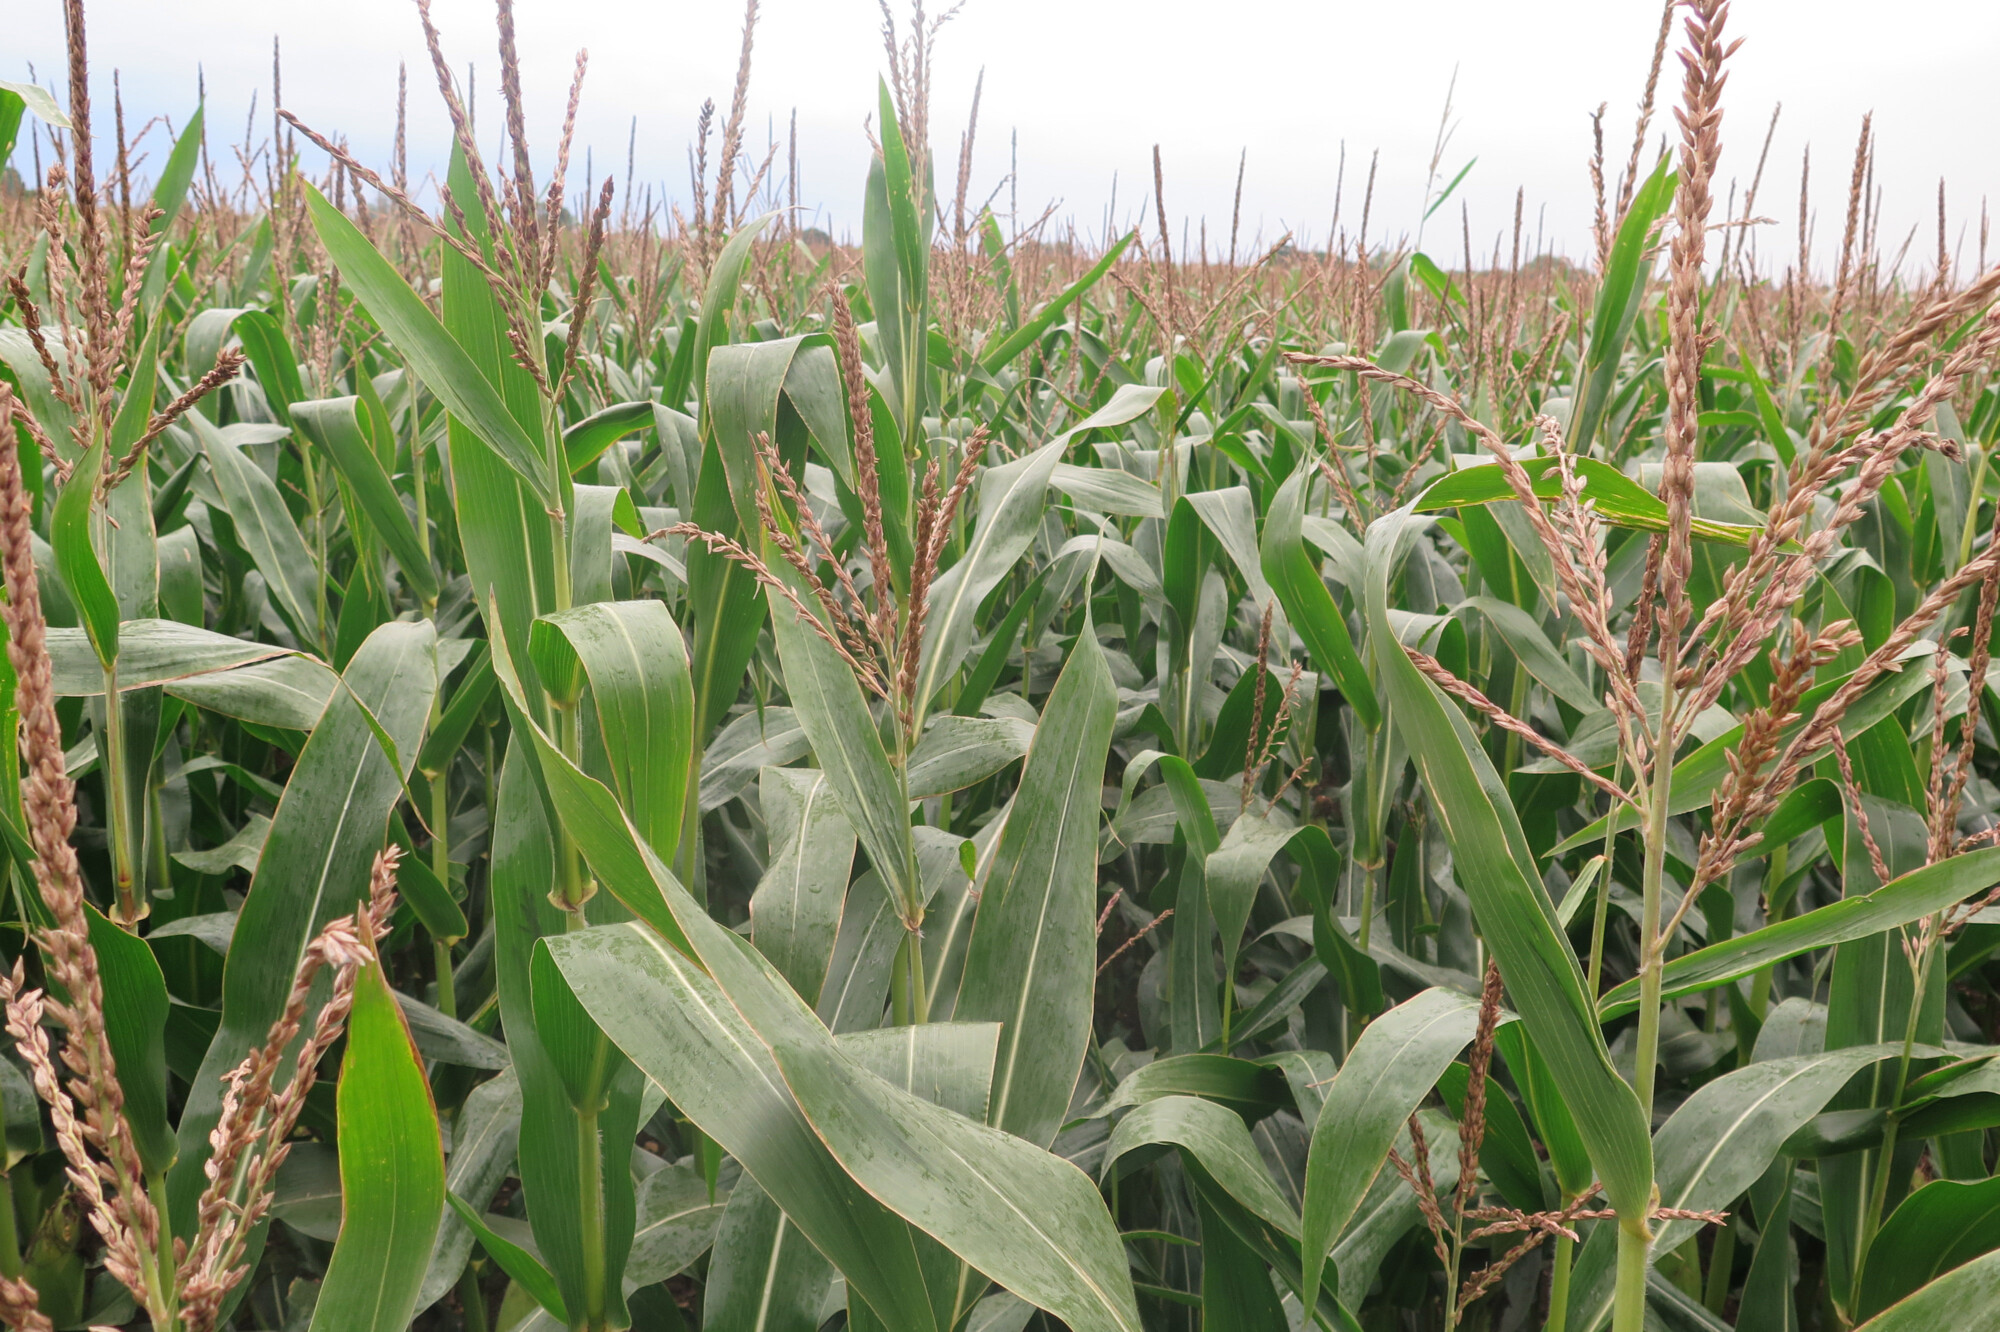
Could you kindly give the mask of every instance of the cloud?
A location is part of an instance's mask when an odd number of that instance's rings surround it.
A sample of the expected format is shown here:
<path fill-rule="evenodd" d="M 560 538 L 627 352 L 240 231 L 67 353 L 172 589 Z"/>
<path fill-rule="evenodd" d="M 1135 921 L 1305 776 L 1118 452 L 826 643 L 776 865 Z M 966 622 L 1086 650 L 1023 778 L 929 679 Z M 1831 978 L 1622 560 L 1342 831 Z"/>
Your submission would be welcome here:
<path fill-rule="evenodd" d="M 1140 8 L 1110 0 L 972 0 L 940 36 L 932 133 L 946 197 L 976 76 L 986 71 L 970 195 L 1035 217 L 1048 205 L 1090 238 L 1150 217 L 1151 147 L 1162 146 L 1169 211 L 1194 245 L 1206 218 L 1210 251 L 1224 250 L 1239 156 L 1245 163 L 1243 249 L 1288 231 L 1321 245 L 1333 215 L 1344 145 L 1342 226 L 1357 226 L 1371 156 L 1380 151 L 1370 228 L 1378 238 L 1415 232 L 1441 112 L 1456 70 L 1453 129 L 1438 168 L 1444 180 L 1477 158 L 1458 194 L 1427 224 L 1424 245 L 1449 263 L 1507 242 L 1517 189 L 1524 191 L 1527 238 L 1579 258 L 1589 254 L 1588 113 L 1605 102 L 1608 156 L 1622 165 L 1660 11 L 1648 0 L 1543 0 L 1531 8 L 1449 0 L 1418 5 L 1162 0 Z M 1947 179 L 1952 243 L 1974 260 L 1982 196 L 2000 187 L 2000 127 L 1983 66 L 2000 44 L 2000 8 L 1971 0 L 1905 0 L 1890 23 L 1859 0 L 1741 0 L 1731 30 L 1749 39 L 1731 67 L 1723 176 L 1747 185 L 1775 102 L 1784 101 L 1756 211 L 1781 221 L 1760 231 L 1760 251 L 1775 262 L 1795 253 L 1801 152 L 1810 141 L 1817 262 L 1836 248 L 1855 131 L 1863 111 L 1875 110 L 1883 247 L 1932 254 L 1937 179 Z M 408 62 L 413 170 L 439 168 L 448 140 L 409 0 L 251 6 L 220 0 L 91 0 L 89 14 L 99 101 L 108 111 L 109 71 L 119 69 L 130 123 L 189 114 L 200 69 L 209 92 L 211 150 L 224 170 L 258 89 L 252 143 L 269 135 L 272 34 L 281 38 L 286 105 L 374 161 L 386 160 L 394 130 L 397 61 Z M 595 173 L 624 179 L 629 149 L 637 182 L 672 202 L 688 198 L 688 150 L 701 101 L 728 102 L 742 17 L 732 6 L 631 0 L 523 1 L 520 21 L 535 148 L 551 156 L 573 51 L 592 52 L 579 141 Z M 760 158 L 775 145 L 782 177 L 795 115 L 801 199 L 812 216 L 837 234 L 856 231 L 881 48 L 879 11 L 870 0 L 764 0 L 749 104 L 747 150 Z M 491 4 L 483 0 L 437 0 L 436 14 L 455 68 L 475 83 L 485 138 L 498 128 Z M 10 46 L 48 82 L 62 72 L 59 7 L 39 4 L 14 22 Z M 1669 128 L 1678 70 L 1669 57 L 1646 155 Z"/>

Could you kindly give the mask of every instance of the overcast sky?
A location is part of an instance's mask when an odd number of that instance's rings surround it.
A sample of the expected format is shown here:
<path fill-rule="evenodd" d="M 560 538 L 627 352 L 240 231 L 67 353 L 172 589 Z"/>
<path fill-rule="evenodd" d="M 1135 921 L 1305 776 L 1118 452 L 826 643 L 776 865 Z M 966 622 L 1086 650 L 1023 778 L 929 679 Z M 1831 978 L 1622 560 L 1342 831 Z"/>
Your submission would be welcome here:
<path fill-rule="evenodd" d="M 1452 134 L 1442 159 L 1445 179 L 1477 158 L 1457 196 L 1428 223 L 1423 246 L 1449 264 L 1463 255 L 1459 201 L 1469 209 L 1473 249 L 1489 255 L 1525 187 L 1528 231 L 1574 257 L 1590 253 L 1589 112 L 1605 102 L 1608 156 L 1622 165 L 1659 16 L 1655 0 L 1351 2 L 1347 0 L 969 0 L 940 36 L 932 126 L 942 192 L 948 195 L 976 76 L 985 71 L 971 194 L 1033 217 L 1050 204 L 1092 238 L 1102 234 L 1115 193 L 1117 228 L 1150 214 L 1151 146 L 1161 145 L 1172 226 L 1207 224 L 1211 248 L 1225 250 L 1239 154 L 1247 150 L 1241 248 L 1291 232 L 1317 246 L 1327 233 L 1343 143 L 1347 160 L 1342 225 L 1353 231 L 1372 153 L 1381 152 L 1371 235 L 1411 234 L 1418 226 L 1440 113 L 1456 70 Z M 1801 151 L 1810 143 L 1819 262 L 1837 247 L 1856 132 L 1863 112 L 1874 111 L 1886 249 L 1917 225 L 1916 255 L 1934 253 L 1937 181 L 1947 180 L 1951 243 L 1975 261 L 1983 196 L 2000 197 L 2000 106 L 1991 77 L 2000 52 L 2000 5 L 1988 0 L 1738 0 L 1729 30 L 1746 41 L 1729 68 L 1723 176 L 1749 181 L 1775 102 L 1784 102 L 1756 211 L 1781 220 L 1761 233 L 1765 254 L 1795 253 Z M 446 132 L 411 0 L 88 0 L 102 131 L 112 69 L 121 70 L 129 125 L 162 113 L 183 124 L 205 70 L 212 153 L 243 136 L 252 89 L 260 89 L 254 140 L 269 135 L 271 37 L 283 40 L 285 105 L 320 129 L 345 135 L 363 157 L 385 163 L 394 130 L 397 61 L 410 62 L 412 171 L 441 164 Z M 547 170 L 574 51 L 592 55 L 579 132 L 599 174 L 624 175 L 629 128 L 637 117 L 637 176 L 678 201 L 688 195 L 687 149 L 702 100 L 729 101 L 743 16 L 735 0 L 519 0 L 533 142 Z M 802 203 L 836 235 L 857 232 L 876 77 L 885 66 L 874 0 L 763 0 L 750 94 L 749 146 L 757 154 L 797 116 Z M 435 0 L 436 17 L 459 75 L 475 65 L 481 129 L 498 129 L 491 0 Z M 62 67 L 59 0 L 0 0 L 8 51 L 0 77 L 58 80 Z M 1659 100 L 1678 94 L 1672 57 Z M 1017 142 L 1018 179 L 1005 184 Z"/>

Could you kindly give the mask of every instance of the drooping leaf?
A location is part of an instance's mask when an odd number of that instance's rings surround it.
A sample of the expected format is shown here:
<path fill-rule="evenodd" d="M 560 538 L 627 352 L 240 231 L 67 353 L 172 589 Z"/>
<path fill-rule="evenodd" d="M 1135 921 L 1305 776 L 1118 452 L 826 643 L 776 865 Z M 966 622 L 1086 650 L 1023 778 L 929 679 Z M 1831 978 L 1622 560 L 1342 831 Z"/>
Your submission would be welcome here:
<path fill-rule="evenodd" d="M 1276 1187 L 1241 1117 L 1215 1102 L 1192 1096 L 1168 1096 L 1147 1102 L 1120 1121 L 1105 1149 L 1103 1170 L 1107 1178 L 1115 1174 L 1125 1157 L 1149 1147 L 1172 1146 L 1186 1151 L 1241 1205 L 1285 1234 L 1297 1238 L 1300 1220 Z"/>

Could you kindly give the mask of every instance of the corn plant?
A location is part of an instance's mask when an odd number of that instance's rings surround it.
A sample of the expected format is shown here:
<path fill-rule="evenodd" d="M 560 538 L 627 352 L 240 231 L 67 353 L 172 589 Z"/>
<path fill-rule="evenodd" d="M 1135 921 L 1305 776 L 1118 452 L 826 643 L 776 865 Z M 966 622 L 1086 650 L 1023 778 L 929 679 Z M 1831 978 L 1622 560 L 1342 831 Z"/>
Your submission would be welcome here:
<path fill-rule="evenodd" d="M 32 188 L 0 188 L 0 540 L 7 928 L 0 930 L 0 1322 L 10 1327 L 861 1330 L 1870 1328 L 1985 1327 L 2000 1290 L 1992 1132 L 2000 1126 L 2000 745 L 1988 664 L 2000 582 L 2000 499 L 1987 476 L 2000 432 L 2000 270 L 1954 256 L 1942 194 L 1934 264 L 1886 248 L 1864 121 L 1835 271 L 1813 274 L 1805 182 L 1797 259 L 1773 260 L 1763 178 L 1718 180 L 1732 35 L 1724 0 L 1668 3 L 1623 169 L 1596 130 L 1591 263 L 1506 246 L 1452 256 L 1370 233 L 1373 183 L 1321 247 L 1189 253 L 1166 220 L 1168 146 L 1156 154 L 1151 223 L 1100 247 L 977 203 L 972 114 L 945 194 L 931 115 L 936 16 L 889 17 L 857 246 L 800 227 L 794 159 L 745 139 L 758 6 L 747 5 L 734 93 L 699 112 L 685 210 L 615 176 L 575 184 L 585 56 L 549 135 L 527 117 L 511 2 L 498 4 L 498 125 L 480 132 L 460 41 L 414 7 L 451 135 L 443 180 L 412 181 L 404 132 L 379 170 L 274 83 L 270 123 L 225 146 L 200 112 L 165 133 L 95 114 L 82 0 L 65 0 L 69 93 L 0 83 L 0 155 Z M 1678 54 L 1672 152 L 1647 160 L 1668 49 Z"/>

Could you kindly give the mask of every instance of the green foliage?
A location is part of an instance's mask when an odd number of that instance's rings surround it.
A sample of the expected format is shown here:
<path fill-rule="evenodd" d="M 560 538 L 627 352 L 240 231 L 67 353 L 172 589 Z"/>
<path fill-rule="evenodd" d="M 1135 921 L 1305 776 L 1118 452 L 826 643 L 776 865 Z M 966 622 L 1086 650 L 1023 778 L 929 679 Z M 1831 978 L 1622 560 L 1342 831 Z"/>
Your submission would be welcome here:
<path fill-rule="evenodd" d="M 601 228 L 529 216 L 469 138 L 454 147 L 442 217 L 421 219 L 291 157 L 249 215 L 198 188 L 199 112 L 161 156 L 150 258 L 120 234 L 105 282 L 136 294 L 107 390 L 77 372 L 94 346 L 35 345 L 27 301 L 82 318 L 81 282 L 7 199 L 0 248 L 24 285 L 0 311 L 0 360 L 26 465 L 54 710 L 23 718 L 10 661 L 0 722 L 64 748 L 107 1050 L 132 1157 L 169 1241 L 217 1233 L 200 1201 L 241 1091 L 227 1080 L 284 1025 L 339 1021 L 331 977 L 294 984 L 368 899 L 373 855 L 403 852 L 384 933 L 333 970 L 353 992 L 345 1042 L 329 1042 L 218 1325 L 437 1332 L 674 1326 L 911 1332 L 1354 1329 L 1979 1326 L 2000 1282 L 1992 1135 L 2000 1128 L 2000 848 L 2000 700 L 1985 679 L 1996 576 L 1994 284 L 1906 283 L 1868 253 L 1838 293 L 1763 269 L 1726 226 L 1701 271 L 1654 271 L 1691 196 L 1664 157 L 1604 222 L 1600 273 L 1546 256 L 1469 272 L 1402 245 L 1177 265 L 1136 233 L 1095 252 L 940 208 L 923 109 L 882 84 L 857 248 L 834 255 L 758 182 L 666 235 L 631 201 Z M 0 1067 L 0 1277 L 23 1277 L 59 1324 L 130 1325 L 183 1289 L 157 1262 L 128 1293 L 66 1182 L 61 1120 L 37 1105 L 18 1038 Z M 0 951 L 35 986 L 57 971 L 30 807 L 0 800 L 10 912 Z M 61 123 L 41 90 L 0 83 L 0 162 L 26 116 Z M 236 382 L 162 412 L 218 364 Z"/>

